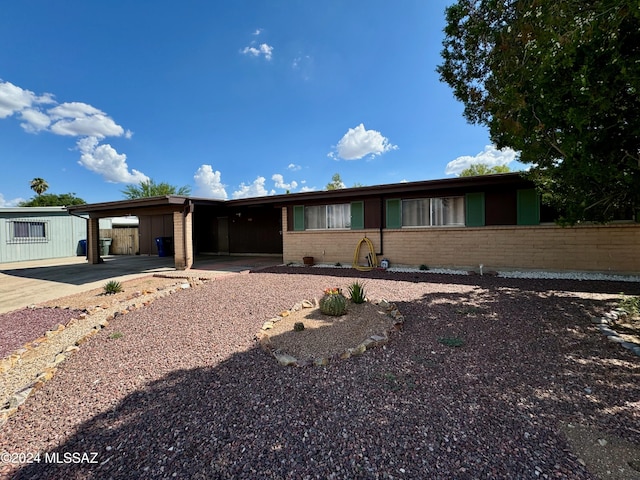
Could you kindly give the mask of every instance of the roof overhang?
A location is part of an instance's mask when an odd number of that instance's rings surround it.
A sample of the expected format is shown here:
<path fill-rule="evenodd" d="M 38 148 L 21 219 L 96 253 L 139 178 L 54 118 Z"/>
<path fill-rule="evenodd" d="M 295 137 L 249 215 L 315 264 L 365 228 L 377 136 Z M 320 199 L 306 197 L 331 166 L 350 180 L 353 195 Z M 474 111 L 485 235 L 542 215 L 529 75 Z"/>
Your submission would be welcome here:
<path fill-rule="evenodd" d="M 400 196 L 410 194 L 449 191 L 479 191 L 490 188 L 533 188 L 533 183 L 516 172 L 503 174 L 486 175 L 471 177 L 462 177 L 414 182 L 405 182 L 372 186 L 359 187 L 307 192 L 230 200 L 225 203 L 229 206 L 239 206 L 263 204 L 272 204 L 276 206 L 282 206 L 302 203 L 310 201 L 319 201 L 341 199 Z"/>
<path fill-rule="evenodd" d="M 347 188 L 328 191 L 315 191 L 227 200 L 170 195 L 72 206 L 66 207 L 70 214 L 75 215 L 86 214 L 93 218 L 131 215 L 135 216 L 168 213 L 179 211 L 199 205 L 230 207 L 254 207 L 269 206 L 278 207 L 309 202 L 359 199 L 410 195 L 460 191 L 480 191 L 493 188 L 532 188 L 534 184 L 519 173 L 512 173 L 466 177 L 462 177 L 414 182 L 405 182 L 372 186 Z"/>
<path fill-rule="evenodd" d="M 167 196 L 151 197 L 81 205 L 76 205 L 67 207 L 67 211 L 73 215 L 87 214 L 93 218 L 101 218 L 115 216 L 130 216 L 150 215 L 162 213 L 169 213 L 175 211 L 181 211 L 191 203 L 189 197 L 168 195 Z"/>

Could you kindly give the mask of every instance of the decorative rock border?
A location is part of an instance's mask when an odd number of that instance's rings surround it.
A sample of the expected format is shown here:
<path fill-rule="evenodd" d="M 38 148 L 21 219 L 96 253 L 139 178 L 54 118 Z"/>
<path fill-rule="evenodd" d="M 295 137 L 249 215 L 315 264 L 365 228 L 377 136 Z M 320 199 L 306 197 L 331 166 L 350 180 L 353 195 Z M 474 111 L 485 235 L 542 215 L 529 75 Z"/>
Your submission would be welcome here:
<path fill-rule="evenodd" d="M 182 290 L 193 288 L 203 284 L 207 279 L 188 277 L 170 277 L 176 279 L 176 283 L 172 286 L 157 290 L 146 290 L 136 292 L 116 305 L 110 306 L 97 306 L 89 307 L 76 318 L 72 318 L 65 325 L 59 324 L 55 329 L 47 331 L 43 336 L 29 342 L 6 357 L 0 359 L 0 375 L 5 375 L 12 370 L 19 367 L 29 361 L 29 357 L 38 352 L 39 347 L 53 344 L 61 334 L 75 327 L 79 329 L 78 336 L 61 344 L 58 353 L 49 353 L 48 359 L 43 369 L 35 375 L 35 379 L 27 382 L 5 396 L 0 405 L 0 428 L 4 425 L 9 417 L 15 413 L 31 394 L 54 376 L 58 367 L 66 358 L 79 349 L 80 345 L 107 326 L 111 320 L 148 305 L 154 301 Z M 82 328 L 81 324 L 89 318 L 96 318 L 91 327 Z"/>
<path fill-rule="evenodd" d="M 618 308 L 607 313 L 602 317 L 592 317 L 592 323 L 596 325 L 600 332 L 606 336 L 610 342 L 621 344 L 620 345 L 638 356 L 640 356 L 640 344 L 626 341 L 612 328 L 612 323 L 619 319 L 629 315 L 626 311 Z"/>
<path fill-rule="evenodd" d="M 265 331 L 272 329 L 276 323 L 296 311 L 318 307 L 318 299 L 313 300 L 304 300 L 296 304 L 290 309 L 279 313 L 277 317 L 272 318 L 264 323 L 261 330 L 256 334 L 256 338 L 262 349 L 273 356 L 280 365 L 301 367 L 312 366 L 325 366 L 333 362 L 364 354 L 366 350 L 385 344 L 389 341 L 389 336 L 395 332 L 402 330 L 405 319 L 398 309 L 395 304 L 389 302 L 383 299 L 370 302 L 384 308 L 387 315 L 396 321 L 389 330 L 378 335 L 373 335 L 368 338 L 353 348 L 349 348 L 343 352 L 329 357 L 323 357 L 312 359 L 298 359 L 275 348 L 272 344 L 269 336 Z"/>

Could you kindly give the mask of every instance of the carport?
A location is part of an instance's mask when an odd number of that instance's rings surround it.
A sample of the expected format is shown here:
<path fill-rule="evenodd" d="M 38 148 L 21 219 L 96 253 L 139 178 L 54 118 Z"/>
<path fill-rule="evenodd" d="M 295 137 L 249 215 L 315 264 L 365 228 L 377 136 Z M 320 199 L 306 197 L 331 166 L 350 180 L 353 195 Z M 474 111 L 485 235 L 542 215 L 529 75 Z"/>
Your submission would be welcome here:
<path fill-rule="evenodd" d="M 88 216 L 87 237 L 87 257 L 90 264 L 101 263 L 100 252 L 99 219 L 120 216 L 135 216 L 139 218 L 140 253 L 150 255 L 158 252 L 151 247 L 156 237 L 170 237 L 173 244 L 175 269 L 184 270 L 192 267 L 196 255 L 270 255 L 281 257 L 283 252 L 282 237 L 282 213 L 273 198 L 258 198 L 227 201 L 168 195 L 164 196 L 73 206 L 66 207 L 69 213 L 76 216 Z"/>
<path fill-rule="evenodd" d="M 88 263 L 93 264 L 100 263 L 99 219 L 120 216 L 137 216 L 140 220 L 140 234 L 142 243 L 146 243 L 155 236 L 160 237 L 172 237 L 173 243 L 175 268 L 181 270 L 190 268 L 193 262 L 192 219 L 194 204 L 188 197 L 170 195 L 166 196 L 72 206 L 67 207 L 69 214 L 78 216 L 88 215 L 87 238 L 87 255 Z"/>

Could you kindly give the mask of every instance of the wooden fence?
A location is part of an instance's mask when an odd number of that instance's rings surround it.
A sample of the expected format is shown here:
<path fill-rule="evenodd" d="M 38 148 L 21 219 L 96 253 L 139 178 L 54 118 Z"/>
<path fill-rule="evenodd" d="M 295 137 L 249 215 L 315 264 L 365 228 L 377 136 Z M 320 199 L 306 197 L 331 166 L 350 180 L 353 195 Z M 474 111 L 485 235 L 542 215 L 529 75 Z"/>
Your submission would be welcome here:
<path fill-rule="evenodd" d="M 139 242 L 139 232 L 138 227 L 118 227 L 110 229 L 100 229 L 100 238 L 111 238 L 112 240 L 109 254 L 113 255 L 135 255 L 140 253 Z"/>

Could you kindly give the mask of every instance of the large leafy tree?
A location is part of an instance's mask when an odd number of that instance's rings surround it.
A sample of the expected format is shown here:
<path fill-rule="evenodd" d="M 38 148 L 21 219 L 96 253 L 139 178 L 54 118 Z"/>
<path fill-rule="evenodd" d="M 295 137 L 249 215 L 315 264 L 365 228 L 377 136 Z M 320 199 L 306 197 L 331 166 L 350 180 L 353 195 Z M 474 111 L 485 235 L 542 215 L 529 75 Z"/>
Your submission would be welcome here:
<path fill-rule="evenodd" d="M 583 220 L 606 221 L 637 213 L 640 206 L 640 7 L 637 0 L 460 0 L 447 8 L 443 60 L 438 69 L 441 79 L 452 87 L 455 96 L 464 103 L 464 115 L 470 122 L 488 126 L 491 138 L 499 148 L 510 147 L 521 152 L 519 161 L 533 165 L 529 174 L 537 183 L 539 188 L 570 224 Z"/>
<path fill-rule="evenodd" d="M 43 194 L 49 187 L 48 183 L 42 178 L 38 177 L 37 177 L 30 181 L 30 188 L 39 196 Z"/>
<path fill-rule="evenodd" d="M 84 204 L 87 202 L 81 198 L 75 196 L 75 193 L 57 194 L 46 194 L 42 193 L 35 196 L 29 201 L 21 202 L 18 206 L 25 207 L 59 206 L 79 205 Z"/>
<path fill-rule="evenodd" d="M 485 175 L 506 173 L 510 173 L 510 168 L 506 165 L 502 165 L 490 166 L 483 163 L 474 164 L 465 169 L 462 170 L 459 174 L 460 177 L 464 177 Z"/>
<path fill-rule="evenodd" d="M 164 182 L 156 183 L 152 178 L 135 185 L 129 185 L 121 191 L 124 195 L 126 199 L 133 199 L 147 197 L 170 195 L 177 195 L 188 196 L 191 192 L 191 188 L 188 186 L 177 187 Z"/>

